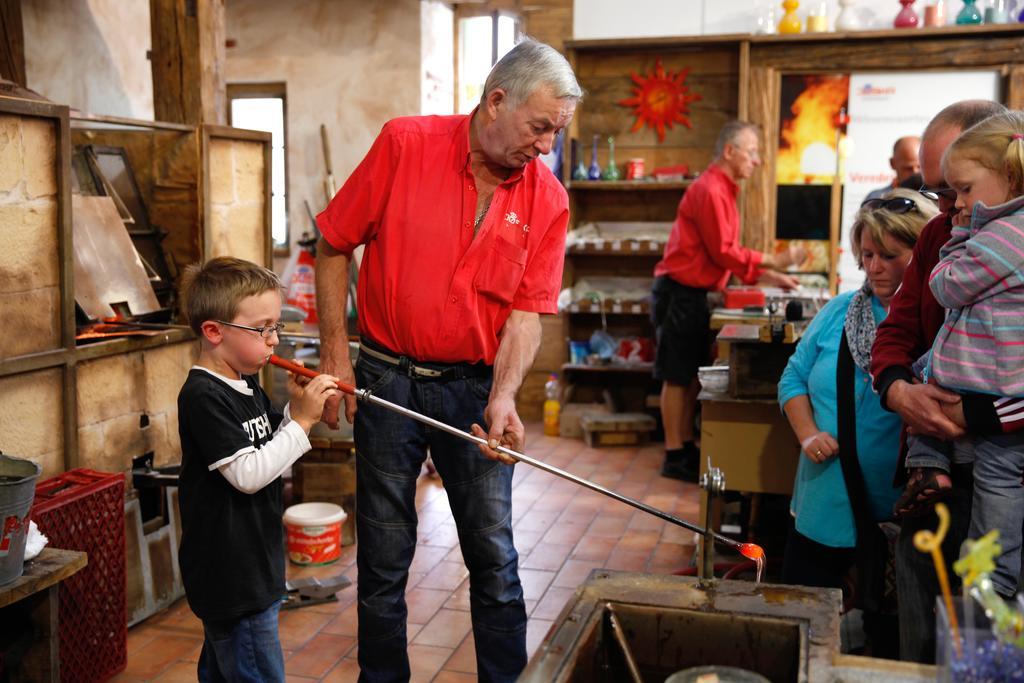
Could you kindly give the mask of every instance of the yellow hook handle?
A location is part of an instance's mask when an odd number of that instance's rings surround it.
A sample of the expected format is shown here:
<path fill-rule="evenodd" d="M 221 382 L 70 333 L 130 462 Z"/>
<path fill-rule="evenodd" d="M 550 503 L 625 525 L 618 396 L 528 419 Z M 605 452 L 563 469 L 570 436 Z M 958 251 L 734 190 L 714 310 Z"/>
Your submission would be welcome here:
<path fill-rule="evenodd" d="M 934 532 L 924 529 L 915 533 L 913 539 L 914 546 L 920 551 L 930 553 L 932 557 L 950 622 L 954 644 L 957 651 L 957 656 L 961 657 L 961 646 L 957 618 L 952 600 L 952 596 L 941 548 L 950 526 L 950 516 L 948 508 L 945 504 L 940 502 L 935 504 L 935 512 L 939 519 L 938 528 Z"/>

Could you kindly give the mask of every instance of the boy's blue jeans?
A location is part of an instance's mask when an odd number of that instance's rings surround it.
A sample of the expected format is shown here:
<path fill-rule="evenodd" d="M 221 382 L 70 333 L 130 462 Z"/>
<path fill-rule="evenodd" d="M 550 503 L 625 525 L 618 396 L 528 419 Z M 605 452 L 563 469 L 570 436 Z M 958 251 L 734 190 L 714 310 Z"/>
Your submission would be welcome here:
<path fill-rule="evenodd" d="M 268 682 L 284 683 L 284 661 L 278 634 L 278 615 L 281 604 L 275 603 L 271 607 L 261 612 L 238 619 L 203 621 L 205 637 L 198 665 L 198 680 L 202 683 Z"/>
<path fill-rule="evenodd" d="M 461 551 L 469 573 L 471 613 L 480 681 L 514 681 L 526 664 L 526 612 L 518 570 L 518 555 L 513 543 L 511 511 L 511 484 L 513 467 L 485 458 L 473 444 L 370 403 L 360 403 L 354 426 L 357 460 L 358 656 L 362 682 L 407 681 L 411 675 L 407 652 L 405 588 L 417 541 L 416 482 L 428 450 L 444 484 L 458 532 Z M 472 377 L 447 381 L 413 379 L 399 369 L 361 353 L 356 370 L 357 384 L 379 397 L 467 431 L 473 422 L 484 426 L 483 415 L 492 380 Z"/>

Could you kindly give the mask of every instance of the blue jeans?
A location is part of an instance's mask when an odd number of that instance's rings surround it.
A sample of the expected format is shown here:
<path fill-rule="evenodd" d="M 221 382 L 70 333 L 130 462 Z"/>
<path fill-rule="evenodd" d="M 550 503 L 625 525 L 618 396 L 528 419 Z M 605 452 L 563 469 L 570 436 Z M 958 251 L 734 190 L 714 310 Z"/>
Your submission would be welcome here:
<path fill-rule="evenodd" d="M 1021 567 L 1022 526 L 1024 522 L 1024 433 L 1015 433 L 972 438 L 975 451 L 973 508 L 971 518 L 969 537 L 976 540 L 992 529 L 999 530 L 999 540 L 1002 550 L 991 578 L 997 590 L 1004 596 L 1011 597 L 1017 590 Z"/>
<path fill-rule="evenodd" d="M 260 682 L 283 683 L 285 677 L 283 656 L 278 634 L 278 616 L 280 604 L 275 602 L 271 607 L 261 612 L 237 619 L 203 621 L 205 637 L 198 665 L 198 680 L 203 683 L 236 682 Z"/>
<path fill-rule="evenodd" d="M 908 434 L 907 439 L 908 454 L 906 460 L 906 468 L 934 468 L 949 473 L 952 464 L 959 464 L 972 463 L 974 459 L 974 438 L 964 438 L 953 441 L 945 441 L 934 437 Z"/>
<path fill-rule="evenodd" d="M 485 458 L 473 444 L 370 403 L 360 403 L 354 426 L 357 460 L 358 656 L 361 682 L 407 681 L 411 675 L 407 653 L 405 588 L 417 541 L 416 482 L 428 450 L 445 486 L 470 579 L 470 602 L 479 681 L 514 681 L 526 665 L 526 613 L 512 533 L 511 490 L 513 467 Z M 379 397 L 467 431 L 472 423 L 482 424 L 491 384 L 491 379 L 469 378 L 446 381 L 413 379 L 392 366 L 361 353 L 356 370 L 357 384 Z"/>

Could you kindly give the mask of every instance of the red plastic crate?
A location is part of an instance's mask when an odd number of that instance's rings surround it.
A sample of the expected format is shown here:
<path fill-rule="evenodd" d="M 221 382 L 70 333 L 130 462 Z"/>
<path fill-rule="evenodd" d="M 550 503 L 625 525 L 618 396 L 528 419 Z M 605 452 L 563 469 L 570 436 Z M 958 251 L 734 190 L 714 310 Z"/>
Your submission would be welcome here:
<path fill-rule="evenodd" d="M 88 563 L 85 568 L 61 583 L 59 593 L 60 681 L 79 683 L 105 680 L 124 670 L 127 660 L 126 567 L 124 512 L 124 474 L 77 469 L 38 483 L 31 516 L 52 547 L 83 551 L 88 554 Z"/>

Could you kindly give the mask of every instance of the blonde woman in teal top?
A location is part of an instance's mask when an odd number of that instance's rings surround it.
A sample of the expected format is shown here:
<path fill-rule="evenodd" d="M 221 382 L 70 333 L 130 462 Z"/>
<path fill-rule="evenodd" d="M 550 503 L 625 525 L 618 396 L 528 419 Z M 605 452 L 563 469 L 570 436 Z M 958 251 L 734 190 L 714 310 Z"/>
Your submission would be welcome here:
<path fill-rule="evenodd" d="M 868 509 L 877 522 L 889 519 L 900 490 L 892 485 L 900 451 L 900 417 L 883 409 L 878 396 L 872 389 L 868 370 L 875 329 L 885 317 L 890 300 L 899 286 L 920 230 L 937 211 L 935 204 L 915 191 L 897 189 L 880 199 L 868 200 L 858 213 L 851 236 L 854 253 L 867 277 L 862 289 L 837 296 L 818 313 L 802 337 L 779 382 L 779 401 L 802 447 L 791 504 L 792 524 L 783 561 L 783 583 L 842 588 L 843 578 L 856 559 L 857 531 L 839 457 L 837 418 L 837 366 L 841 339 L 845 329 L 854 365 L 854 400 L 857 453 L 865 484 Z"/>

